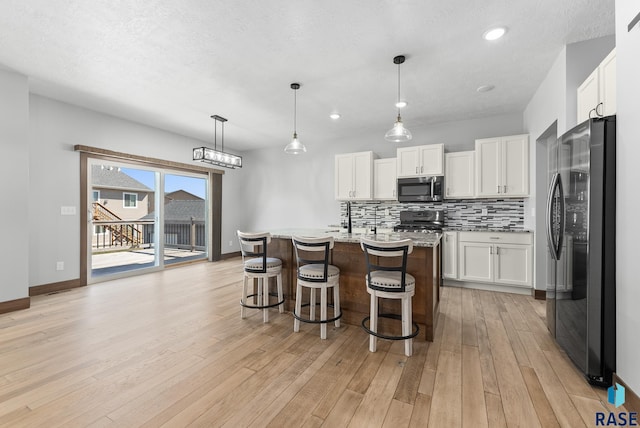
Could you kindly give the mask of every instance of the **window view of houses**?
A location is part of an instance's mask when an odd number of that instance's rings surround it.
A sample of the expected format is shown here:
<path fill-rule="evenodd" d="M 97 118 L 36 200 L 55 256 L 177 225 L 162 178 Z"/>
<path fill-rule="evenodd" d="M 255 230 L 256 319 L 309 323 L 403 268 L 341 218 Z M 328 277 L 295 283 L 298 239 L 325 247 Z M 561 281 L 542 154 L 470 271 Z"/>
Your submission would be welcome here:
<path fill-rule="evenodd" d="M 158 265 L 158 243 L 156 236 L 158 230 L 164 230 L 162 241 L 164 264 L 207 257 L 205 179 L 169 174 L 164 174 L 163 205 L 161 210 L 156 210 L 156 199 L 161 194 L 155 186 L 157 172 L 109 165 L 91 165 L 91 192 L 92 232 L 91 236 L 92 256 L 92 276 L 99 276 Z M 161 222 L 164 228 L 158 227 Z"/>

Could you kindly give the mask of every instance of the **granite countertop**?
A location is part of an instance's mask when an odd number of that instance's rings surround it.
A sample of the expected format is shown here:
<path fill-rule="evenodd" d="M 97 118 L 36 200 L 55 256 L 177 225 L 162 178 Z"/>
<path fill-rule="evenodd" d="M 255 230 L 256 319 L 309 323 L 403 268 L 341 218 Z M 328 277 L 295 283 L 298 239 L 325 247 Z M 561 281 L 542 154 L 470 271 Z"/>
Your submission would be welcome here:
<path fill-rule="evenodd" d="M 443 235 L 438 233 L 430 234 L 410 232 L 398 232 L 373 234 L 355 233 L 348 234 L 341 229 L 335 229 L 284 229 L 272 230 L 271 234 L 273 238 L 289 239 L 293 236 L 315 237 L 330 236 L 334 237 L 335 242 L 359 243 L 362 237 L 382 242 L 406 239 L 412 239 L 414 246 L 421 247 L 433 247 L 437 245 Z"/>
<path fill-rule="evenodd" d="M 534 232 L 530 229 L 520 228 L 512 228 L 508 227 L 502 228 L 475 227 L 471 226 L 450 226 L 448 227 L 444 227 L 442 231 L 452 231 L 475 232 L 497 232 L 530 233 Z"/>

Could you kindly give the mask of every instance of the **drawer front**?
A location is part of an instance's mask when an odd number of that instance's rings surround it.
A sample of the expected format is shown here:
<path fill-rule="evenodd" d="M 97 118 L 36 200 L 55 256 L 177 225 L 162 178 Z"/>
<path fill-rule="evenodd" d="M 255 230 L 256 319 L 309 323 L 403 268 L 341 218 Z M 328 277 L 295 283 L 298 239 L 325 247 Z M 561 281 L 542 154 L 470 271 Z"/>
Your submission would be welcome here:
<path fill-rule="evenodd" d="M 533 241 L 533 234 L 524 232 L 459 232 L 458 239 L 459 242 L 473 242 L 492 243 L 515 244 L 531 245 Z"/>

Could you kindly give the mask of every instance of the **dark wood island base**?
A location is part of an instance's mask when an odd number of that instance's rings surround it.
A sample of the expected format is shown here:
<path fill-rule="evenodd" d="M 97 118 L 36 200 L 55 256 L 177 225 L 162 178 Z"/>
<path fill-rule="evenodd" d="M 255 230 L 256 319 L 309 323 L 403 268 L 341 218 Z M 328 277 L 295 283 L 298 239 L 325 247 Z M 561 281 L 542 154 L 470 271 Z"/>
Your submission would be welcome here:
<path fill-rule="evenodd" d="M 440 268 L 441 253 L 439 239 L 431 246 L 415 246 L 408 259 L 407 272 L 416 278 L 416 290 L 412 300 L 413 320 L 420 325 L 420 333 L 418 337 L 432 342 L 439 308 L 441 279 Z M 340 304 L 343 315 L 342 321 L 354 325 L 360 325 L 363 319 L 369 315 L 370 297 L 366 290 L 365 280 L 366 266 L 363 252 L 358 242 L 341 242 L 336 238 L 331 264 L 340 268 Z M 295 301 L 296 279 L 296 262 L 291 239 L 274 237 L 269 247 L 269 256 L 280 258 L 283 263 L 282 271 L 284 291 L 287 310 L 292 310 Z M 398 302 L 391 302 L 387 299 L 381 299 L 380 312 L 400 313 Z M 353 237 L 349 236 L 349 240 L 354 241 Z"/>

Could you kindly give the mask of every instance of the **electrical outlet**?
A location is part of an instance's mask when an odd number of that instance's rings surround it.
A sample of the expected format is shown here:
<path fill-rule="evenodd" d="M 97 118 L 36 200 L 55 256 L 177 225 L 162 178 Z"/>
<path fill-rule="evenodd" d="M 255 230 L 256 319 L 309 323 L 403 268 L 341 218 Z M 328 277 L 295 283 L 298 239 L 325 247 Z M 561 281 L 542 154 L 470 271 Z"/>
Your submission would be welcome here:
<path fill-rule="evenodd" d="M 60 261 L 56 262 L 56 270 L 59 271 L 63 271 L 64 269 L 64 263 L 63 261 Z"/>
<path fill-rule="evenodd" d="M 361 214 L 360 212 L 361 216 L 365 217 L 364 216 L 366 215 L 366 211 L 363 207 L 363 209 L 361 209 Z"/>
<path fill-rule="evenodd" d="M 391 215 L 390 214 L 390 210 L 389 209 L 385 209 L 384 211 L 384 215 L 387 216 Z"/>
<path fill-rule="evenodd" d="M 482 208 L 482 214 L 483 216 L 487 216 L 488 215 L 488 211 L 487 208 Z"/>

